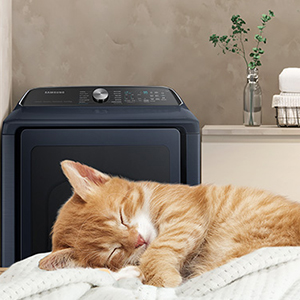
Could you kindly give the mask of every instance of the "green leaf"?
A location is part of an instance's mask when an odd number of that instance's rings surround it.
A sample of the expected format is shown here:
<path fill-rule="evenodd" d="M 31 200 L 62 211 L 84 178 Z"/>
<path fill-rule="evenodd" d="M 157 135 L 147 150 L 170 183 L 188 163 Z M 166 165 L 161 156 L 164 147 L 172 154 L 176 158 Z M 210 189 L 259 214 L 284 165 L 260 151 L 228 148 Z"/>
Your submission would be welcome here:
<path fill-rule="evenodd" d="M 236 22 L 239 17 L 239 15 L 233 15 L 231 19 L 232 23 L 236 23 Z"/>
<path fill-rule="evenodd" d="M 248 66 L 250 69 L 254 69 L 256 66 L 257 65 L 253 62 L 250 62 L 248 65 Z"/>
<path fill-rule="evenodd" d="M 215 40 L 219 38 L 216 34 L 214 34 L 210 36 L 210 41 Z"/>
<path fill-rule="evenodd" d="M 210 41 L 214 44 L 214 48 L 216 46 L 219 41 L 219 36 L 218 36 L 215 34 L 214 34 L 210 36 L 209 41 Z"/>
<path fill-rule="evenodd" d="M 265 27 L 266 26 L 257 26 L 259 30 L 263 30 Z"/>
<path fill-rule="evenodd" d="M 227 35 L 222 35 L 224 36 L 220 37 L 219 41 L 220 39 L 220 42 L 225 42 L 226 38 L 227 40 Z"/>
<path fill-rule="evenodd" d="M 271 18 L 271 17 L 265 14 L 263 14 L 261 20 L 264 22 L 268 22 Z"/>
<path fill-rule="evenodd" d="M 273 11 L 269 10 L 269 16 L 274 17 L 275 16 Z"/>
<path fill-rule="evenodd" d="M 258 34 L 257 35 L 256 33 L 255 38 L 257 41 L 262 42 L 263 40 L 262 36 Z"/>

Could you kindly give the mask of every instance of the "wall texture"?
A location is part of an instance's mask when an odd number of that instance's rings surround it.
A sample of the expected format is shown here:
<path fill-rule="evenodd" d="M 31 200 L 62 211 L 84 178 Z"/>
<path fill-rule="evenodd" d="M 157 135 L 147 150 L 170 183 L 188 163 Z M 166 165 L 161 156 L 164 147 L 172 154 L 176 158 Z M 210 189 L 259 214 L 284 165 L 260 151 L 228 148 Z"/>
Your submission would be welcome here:
<path fill-rule="evenodd" d="M 10 111 L 11 107 L 12 77 L 12 21 L 12 4 L 11 0 L 2 0 L 0 3 L 0 127 L 3 120 L 7 115 Z"/>
<path fill-rule="evenodd" d="M 251 30 L 251 38 L 257 31 L 261 14 L 273 10 L 276 16 L 268 25 L 265 31 L 268 42 L 264 47 L 266 53 L 262 59 L 263 65 L 260 70 L 260 82 L 263 92 L 263 124 L 275 124 L 275 112 L 271 107 L 272 95 L 278 93 L 278 76 L 284 67 L 300 67 L 300 0 L 251 0 L 213 0 L 209 1 L 201 0 L 68 0 L 13 0 L 13 99 L 14 105 L 26 90 L 37 86 L 82 85 L 161 85 L 173 87 L 181 96 L 200 121 L 201 126 L 208 124 L 242 124 L 242 96 L 246 78 L 246 69 L 244 61 L 236 55 L 230 54 L 224 55 L 207 40 L 212 33 L 228 34 L 231 24 L 230 19 L 233 14 L 240 14 L 246 21 Z M 252 37 L 249 42 L 252 48 L 255 44 Z"/>

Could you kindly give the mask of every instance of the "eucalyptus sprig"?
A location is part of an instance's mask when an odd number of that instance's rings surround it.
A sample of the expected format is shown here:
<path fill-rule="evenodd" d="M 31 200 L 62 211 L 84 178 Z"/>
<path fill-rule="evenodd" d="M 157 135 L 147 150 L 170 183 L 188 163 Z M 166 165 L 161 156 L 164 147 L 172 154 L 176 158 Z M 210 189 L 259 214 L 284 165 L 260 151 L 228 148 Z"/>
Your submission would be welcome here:
<path fill-rule="evenodd" d="M 266 26 L 266 23 L 270 21 L 274 15 L 273 11 L 269 10 L 268 14 L 262 14 L 261 21 L 261 25 L 257 26 L 260 32 L 253 37 L 256 42 L 256 47 L 252 48 L 252 51 L 249 55 L 252 61 L 248 62 L 244 45 L 245 42 L 248 42 L 248 33 L 250 32 L 250 28 L 245 28 L 246 22 L 238 15 L 234 15 L 231 17 L 232 27 L 231 25 L 232 32 L 229 36 L 227 35 L 219 36 L 215 34 L 212 34 L 209 39 L 213 44 L 215 48 L 217 45 L 221 48 L 223 53 L 231 52 L 239 55 L 243 58 L 248 68 L 253 69 L 262 65 L 260 59 L 264 52 L 260 45 L 262 43 L 266 44 L 267 40 L 264 36 L 263 32 Z"/>

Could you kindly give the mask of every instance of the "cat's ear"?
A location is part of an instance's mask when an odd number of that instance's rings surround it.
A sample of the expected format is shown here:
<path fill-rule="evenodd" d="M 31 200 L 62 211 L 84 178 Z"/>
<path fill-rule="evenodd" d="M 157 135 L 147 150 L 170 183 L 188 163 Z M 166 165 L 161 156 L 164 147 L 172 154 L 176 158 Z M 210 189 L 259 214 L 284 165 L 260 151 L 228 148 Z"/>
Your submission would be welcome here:
<path fill-rule="evenodd" d="M 68 249 L 57 250 L 59 251 L 52 252 L 47 256 L 42 259 L 39 263 L 39 268 L 45 270 L 49 271 L 54 270 L 71 267 L 75 267 L 76 265 L 73 256 L 73 249 L 71 248 L 66 248 Z"/>
<path fill-rule="evenodd" d="M 92 190 L 95 185 L 100 185 L 104 184 L 111 179 L 111 177 L 92 168 L 74 161 L 64 160 L 66 161 L 61 162 L 62 169 L 64 173 L 68 179 L 74 190 L 83 200 L 87 198 L 86 197 Z"/>

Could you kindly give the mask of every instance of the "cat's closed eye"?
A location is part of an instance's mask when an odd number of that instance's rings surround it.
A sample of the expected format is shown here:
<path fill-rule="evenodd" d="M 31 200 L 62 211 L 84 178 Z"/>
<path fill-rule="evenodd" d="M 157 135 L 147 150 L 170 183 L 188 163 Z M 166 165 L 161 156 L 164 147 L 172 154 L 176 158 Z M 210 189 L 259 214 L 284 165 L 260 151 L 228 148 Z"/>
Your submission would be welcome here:
<path fill-rule="evenodd" d="M 107 261 L 108 263 L 110 261 L 112 257 L 120 251 L 121 251 L 121 248 L 120 247 L 116 247 L 116 249 L 115 247 L 109 255 Z"/>
<path fill-rule="evenodd" d="M 120 220 L 121 226 L 125 229 L 129 228 L 128 227 L 127 222 L 126 222 L 122 212 L 122 211 L 121 209 L 119 215 L 120 213 Z"/>

